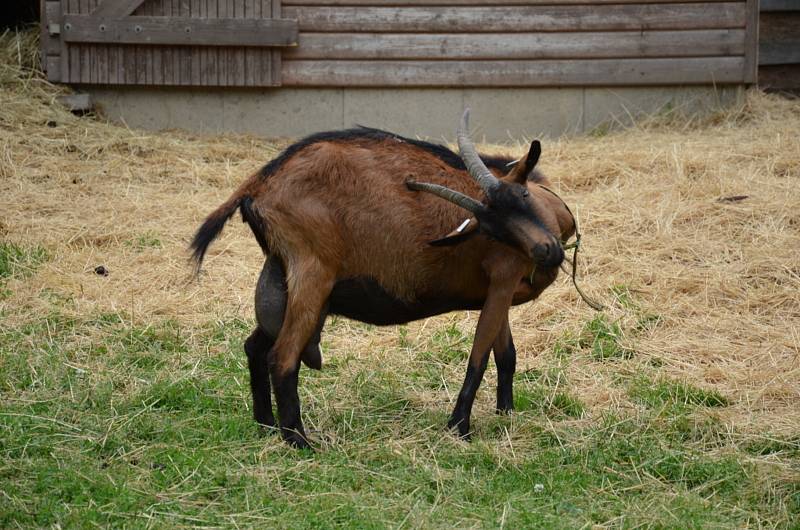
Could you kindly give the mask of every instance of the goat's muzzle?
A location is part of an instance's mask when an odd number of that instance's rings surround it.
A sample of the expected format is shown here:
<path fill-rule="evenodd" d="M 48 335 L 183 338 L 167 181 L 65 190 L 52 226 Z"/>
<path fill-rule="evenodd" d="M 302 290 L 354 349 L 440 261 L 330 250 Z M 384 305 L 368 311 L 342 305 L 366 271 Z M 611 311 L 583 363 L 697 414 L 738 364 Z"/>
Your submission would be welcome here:
<path fill-rule="evenodd" d="M 547 243 L 535 245 L 532 250 L 532 256 L 537 266 L 540 266 L 548 268 L 558 268 L 564 260 L 564 251 L 561 245 L 557 241 L 553 240 Z"/>

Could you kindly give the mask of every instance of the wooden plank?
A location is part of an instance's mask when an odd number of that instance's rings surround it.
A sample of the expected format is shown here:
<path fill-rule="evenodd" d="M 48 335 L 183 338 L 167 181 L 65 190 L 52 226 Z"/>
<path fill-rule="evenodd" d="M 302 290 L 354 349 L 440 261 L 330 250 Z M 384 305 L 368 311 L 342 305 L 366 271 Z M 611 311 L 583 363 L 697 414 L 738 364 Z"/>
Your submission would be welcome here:
<path fill-rule="evenodd" d="M 639 57 L 679 57 L 744 55 L 745 30 L 739 29 L 727 30 L 692 30 L 688 31 L 568 33 L 494 34 L 406 34 L 300 33 L 299 46 L 285 50 L 284 56 L 287 60 L 310 59 L 495 59 L 499 60 L 524 59 Z"/>
<path fill-rule="evenodd" d="M 71 43 L 144 44 L 178 45 L 241 46 L 287 46 L 296 44 L 298 35 L 296 21 L 286 19 L 194 19 L 186 17 L 129 17 L 123 20 L 96 20 L 91 17 L 79 15 L 69 15 L 64 17 L 62 36 L 64 40 Z"/>
<path fill-rule="evenodd" d="M 81 45 L 76 47 L 79 51 L 78 83 L 88 83 L 89 81 L 87 46 Z M 78 0 L 78 12 L 81 14 L 89 14 L 88 0 Z M 66 43 L 66 39 L 62 36 L 62 37 Z M 68 26 L 65 22 L 65 27 Z"/>
<path fill-rule="evenodd" d="M 47 79 L 53 82 L 58 82 L 62 80 L 62 53 L 65 57 L 67 52 L 62 52 L 62 44 L 60 37 L 61 15 L 61 2 L 55 1 L 43 1 L 42 12 L 41 53 L 44 59 L 43 63 L 46 69 Z M 50 35 L 50 29 L 59 31 L 59 34 Z M 55 24 L 51 29 L 50 24 Z"/>
<path fill-rule="evenodd" d="M 760 0 L 760 11 L 763 12 L 800 11 L 800 0 Z"/>
<path fill-rule="evenodd" d="M 746 0 L 746 26 L 744 74 L 744 82 L 752 84 L 757 83 L 759 24 L 759 0 Z"/>
<path fill-rule="evenodd" d="M 59 34 L 51 35 L 49 29 L 51 23 L 55 25 L 52 29 L 60 31 L 61 27 L 61 3 L 58 1 L 43 1 L 42 11 L 41 46 L 43 55 L 61 55 L 61 43 Z"/>
<path fill-rule="evenodd" d="M 229 82 L 235 86 L 243 86 L 245 83 L 245 62 L 244 51 L 240 49 L 232 49 L 230 59 L 231 63 L 229 71 L 231 75 Z M 232 13 L 232 17 L 235 19 L 243 18 L 244 14 L 244 0 L 233 0 L 230 6 Z"/>
<path fill-rule="evenodd" d="M 183 59 L 186 51 L 180 47 L 172 47 L 173 63 L 173 85 L 181 85 L 181 78 L 183 71 Z M 179 17 L 183 16 L 181 9 L 181 0 L 170 0 L 170 5 L 171 17 Z"/>
<path fill-rule="evenodd" d="M 62 57 L 50 55 L 45 57 L 45 65 L 47 77 L 47 80 L 53 82 L 61 82 L 62 80 L 61 75 Z"/>
<path fill-rule="evenodd" d="M 110 84 L 115 84 L 119 83 L 119 63 L 118 61 L 119 51 L 117 46 L 107 46 L 108 58 L 108 66 L 107 64 L 108 73 L 105 81 Z"/>
<path fill-rule="evenodd" d="M 608 4 L 656 4 L 677 3 L 711 3 L 728 2 L 732 0 L 699 0 L 695 2 L 691 0 L 285 0 L 281 3 L 286 6 L 368 6 L 474 6 L 501 5 L 505 6 L 522 5 L 526 6 L 533 5 L 577 5 L 594 6 Z M 792 2 L 797 0 L 775 0 Z M 767 0 L 761 0 L 763 4 Z"/>
<path fill-rule="evenodd" d="M 431 33 L 504 32 L 626 31 L 744 28 L 745 24 L 745 2 L 727 2 L 714 4 L 604 5 L 588 8 L 584 6 L 544 6 L 440 7 L 329 7 L 321 6 L 283 8 L 286 19 L 297 19 L 300 31 L 329 32 L 427 32 Z"/>
<path fill-rule="evenodd" d="M 396 86 L 400 87 L 445 86 L 501 87 L 524 86 L 603 86 L 742 83 L 744 57 L 724 57 L 718 58 L 566 60 L 539 61 L 283 61 L 282 81 L 284 86 L 354 86 L 377 87 Z"/>
<path fill-rule="evenodd" d="M 229 86 L 228 82 L 230 58 L 230 53 L 228 48 L 217 48 L 218 60 L 218 72 L 219 84 L 223 86 Z M 228 0 L 217 0 L 218 6 L 218 18 L 229 18 L 228 11 Z"/>
<path fill-rule="evenodd" d="M 65 82 L 78 82 L 79 78 L 80 56 L 78 46 L 70 46 L 65 43 L 62 36 L 62 43 L 64 46 L 64 54 L 65 64 L 62 68 L 62 80 Z M 78 0 L 62 0 L 62 33 L 63 35 L 63 16 L 69 13 L 79 13 L 79 7 Z"/>
<path fill-rule="evenodd" d="M 765 66 L 791 64 L 800 64 L 800 34 L 794 42 L 766 42 L 762 41 L 759 46 L 759 64 Z"/>
<path fill-rule="evenodd" d="M 197 86 L 201 85 L 202 74 L 201 69 L 201 49 L 194 47 L 187 50 L 191 64 L 191 83 L 193 86 Z M 195 19 L 200 19 L 200 0 L 191 0 L 190 7 L 190 18 Z M 177 26 L 174 30 L 181 31 Z"/>
<path fill-rule="evenodd" d="M 202 47 L 198 50 L 199 60 L 199 69 L 200 86 L 208 86 L 209 80 L 212 75 L 208 68 L 208 47 Z M 199 4 L 198 16 L 202 19 L 207 19 L 207 4 L 206 0 L 198 0 Z"/>
<path fill-rule="evenodd" d="M 93 45 L 87 46 L 89 78 L 89 83 L 96 84 L 98 83 L 99 75 L 99 62 L 98 60 L 100 52 L 99 48 Z M 87 11 L 90 13 L 98 6 L 99 0 L 87 0 Z"/>
<path fill-rule="evenodd" d="M 219 48 L 206 48 L 206 64 L 207 72 L 205 76 L 208 84 L 212 86 L 219 86 L 219 62 L 218 60 Z M 208 18 L 218 18 L 218 4 L 217 0 L 206 0 L 206 13 Z"/>
<path fill-rule="evenodd" d="M 759 42 L 759 65 L 774 65 L 800 63 L 800 12 L 785 13 L 762 13 L 760 17 Z"/>
<path fill-rule="evenodd" d="M 108 18 L 115 19 L 126 17 L 132 14 L 144 0 L 103 0 L 100 4 L 90 12 L 93 17 L 102 18 Z"/>
<path fill-rule="evenodd" d="M 270 51 L 270 58 L 269 65 L 270 69 L 268 81 L 265 84 L 273 86 L 281 86 L 282 82 L 282 49 L 276 48 L 272 48 Z M 277 19 L 283 18 L 282 15 L 282 4 L 281 0 L 270 0 L 271 8 L 272 18 Z"/>
<path fill-rule="evenodd" d="M 244 82 L 245 86 L 255 86 L 259 67 L 257 60 L 261 50 L 246 49 L 243 50 L 244 56 Z M 243 16 L 247 19 L 256 19 L 260 18 L 260 12 L 256 15 L 255 0 L 244 0 L 244 9 Z"/>
<path fill-rule="evenodd" d="M 759 87 L 768 90 L 800 90 L 800 64 L 792 65 L 761 66 L 759 69 Z"/>

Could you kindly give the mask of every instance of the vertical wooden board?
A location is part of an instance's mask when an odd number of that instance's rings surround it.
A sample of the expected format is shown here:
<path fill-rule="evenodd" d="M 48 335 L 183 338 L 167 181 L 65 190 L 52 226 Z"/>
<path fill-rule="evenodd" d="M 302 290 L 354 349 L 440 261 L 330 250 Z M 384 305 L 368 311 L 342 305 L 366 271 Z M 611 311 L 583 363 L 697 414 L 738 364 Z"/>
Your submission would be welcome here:
<path fill-rule="evenodd" d="M 258 51 L 250 48 L 246 48 L 242 50 L 244 54 L 244 84 L 247 86 L 255 86 L 255 76 L 258 69 L 257 67 Z M 243 18 L 251 19 L 256 18 L 255 6 L 256 2 L 253 0 L 244 0 L 244 9 Z"/>
<path fill-rule="evenodd" d="M 78 58 L 77 51 L 74 46 L 67 46 L 62 40 L 62 82 L 73 82 L 73 65 L 77 64 Z M 73 2 L 76 0 L 61 0 L 61 4 L 62 14 L 73 14 Z"/>
<path fill-rule="evenodd" d="M 208 75 L 207 83 L 211 86 L 219 86 L 218 55 L 218 49 L 215 47 L 211 47 L 207 49 L 206 56 Z M 206 17 L 215 19 L 218 18 L 218 6 L 216 0 L 206 0 Z"/>
<path fill-rule="evenodd" d="M 181 46 L 182 55 L 183 53 L 181 71 L 181 84 L 187 86 L 192 86 L 194 83 L 194 58 L 193 49 L 190 47 Z M 192 18 L 192 0 L 181 0 L 181 17 Z"/>
<path fill-rule="evenodd" d="M 237 55 L 237 51 L 230 47 L 227 48 L 228 54 L 227 58 L 228 64 L 228 76 L 226 82 L 226 86 L 236 86 L 240 69 L 238 68 Z M 228 18 L 236 18 L 236 7 L 237 0 L 228 0 Z"/>
<path fill-rule="evenodd" d="M 80 83 L 86 83 L 90 82 L 90 60 L 91 62 L 90 51 L 91 45 L 81 45 L 79 49 L 80 73 Z M 80 14 L 89 14 L 89 0 L 80 0 L 78 9 Z"/>
<path fill-rule="evenodd" d="M 200 84 L 203 86 L 208 86 L 209 82 L 210 74 L 208 71 L 208 46 L 205 46 L 200 49 Z M 200 5 L 199 14 L 200 18 L 207 19 L 208 17 L 206 0 L 200 0 Z"/>
<path fill-rule="evenodd" d="M 95 45 L 88 45 L 86 48 L 87 52 L 88 82 L 96 85 L 98 76 L 97 72 L 98 66 L 97 61 L 97 57 L 99 53 L 99 48 Z M 86 12 L 90 14 L 96 5 L 96 0 L 87 0 Z"/>
<path fill-rule="evenodd" d="M 246 74 L 245 51 L 240 48 L 232 48 L 233 57 L 231 86 L 244 86 L 245 84 Z M 245 4 L 245 0 L 234 0 L 233 5 L 233 18 L 240 19 L 244 18 Z"/>
<path fill-rule="evenodd" d="M 758 35 L 759 13 L 759 0 L 746 0 L 745 27 L 745 43 L 744 82 L 751 84 L 756 83 L 758 78 Z"/>
<path fill-rule="evenodd" d="M 187 47 L 187 51 L 191 62 L 191 82 L 194 87 L 200 85 L 201 77 L 201 51 L 200 47 L 193 46 L 191 47 Z M 190 7 L 190 18 L 200 18 L 200 0 L 191 0 Z"/>
<path fill-rule="evenodd" d="M 170 77 L 172 85 L 178 85 L 180 81 L 180 50 L 175 47 L 170 47 L 171 63 Z M 179 16 L 180 14 L 179 0 L 166 0 L 169 6 L 169 16 Z"/>
<path fill-rule="evenodd" d="M 153 63 L 154 51 L 153 46 L 148 46 L 140 48 L 138 55 L 138 61 L 144 61 L 144 74 L 145 84 L 151 85 L 154 83 L 153 78 Z M 144 15 L 148 16 L 152 15 L 152 1 L 146 1 L 142 6 Z"/>
<path fill-rule="evenodd" d="M 271 57 L 270 63 L 271 75 L 271 81 L 268 85 L 275 86 L 282 86 L 282 48 L 275 48 L 270 51 Z M 281 5 L 281 0 L 271 0 L 272 14 L 272 18 L 282 18 Z"/>
<path fill-rule="evenodd" d="M 275 60 L 276 55 L 280 59 L 280 48 L 270 48 L 261 50 L 262 60 L 260 76 L 259 77 L 261 86 L 271 86 L 275 84 L 274 76 Z M 262 18 L 275 18 L 275 6 L 279 4 L 279 0 L 261 0 L 262 4 Z"/>
<path fill-rule="evenodd" d="M 227 86 L 228 74 L 228 50 L 225 48 L 216 48 L 217 62 L 217 72 L 218 84 L 221 86 Z M 227 0 L 216 0 L 217 5 L 218 18 L 228 18 L 228 13 Z"/>
<path fill-rule="evenodd" d="M 108 70 L 107 77 L 107 82 L 110 84 L 119 84 L 119 77 L 118 73 L 119 68 L 117 59 L 118 55 L 118 51 L 117 46 L 109 46 L 107 49 L 108 56 L 107 61 L 107 66 Z"/>
<path fill-rule="evenodd" d="M 62 69 L 63 67 L 62 60 L 66 55 L 61 41 L 59 36 L 51 36 L 49 33 L 49 23 L 60 23 L 60 19 L 62 7 L 60 1 L 56 1 L 42 0 L 42 8 L 41 55 L 46 68 L 48 81 L 58 82 L 66 79 L 62 78 L 63 73 Z"/>

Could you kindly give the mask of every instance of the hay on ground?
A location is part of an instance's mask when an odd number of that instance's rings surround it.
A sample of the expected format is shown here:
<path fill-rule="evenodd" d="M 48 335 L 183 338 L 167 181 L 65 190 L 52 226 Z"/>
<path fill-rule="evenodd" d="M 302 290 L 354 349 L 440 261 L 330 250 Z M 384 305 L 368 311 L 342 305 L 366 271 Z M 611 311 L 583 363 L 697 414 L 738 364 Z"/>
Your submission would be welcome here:
<path fill-rule="evenodd" d="M 702 119 L 686 120 L 678 114 L 656 117 L 628 130 L 603 136 L 545 141 L 541 166 L 566 200 L 576 207 L 585 237 L 580 275 L 585 289 L 609 305 L 606 319 L 619 322 L 632 358 L 611 364 L 590 357 L 570 360 L 567 369 L 574 389 L 587 404 L 589 414 L 636 406 L 611 383 L 620 371 L 629 374 L 656 364 L 662 374 L 724 393 L 733 404 L 718 413 L 740 432 L 800 433 L 800 187 L 800 103 L 751 91 L 738 106 Z M 20 245 L 45 247 L 50 257 L 31 277 L 9 279 L 10 297 L 0 300 L 0 313 L 9 325 L 50 312 L 55 304 L 78 317 L 116 311 L 139 323 L 171 318 L 191 327 L 217 319 L 250 318 L 253 287 L 263 259 L 247 228 L 233 221 L 210 252 L 201 281 L 191 281 L 186 245 L 202 218 L 228 196 L 239 181 L 275 155 L 283 144 L 251 136 L 200 136 L 178 131 L 155 133 L 129 129 L 95 117 L 75 117 L 55 102 L 62 90 L 47 83 L 35 71 L 36 60 L 29 34 L 7 34 L 0 41 L 0 238 Z M 566 278 L 562 278 L 535 303 L 514 309 L 511 316 L 522 369 L 538 366 L 542 354 L 581 330 L 595 315 L 578 297 Z M 404 362 L 392 327 L 353 335 L 345 325 L 327 332 L 328 355 L 378 356 L 402 370 Z M 474 328 L 477 312 L 449 315 L 410 325 L 409 335 L 430 333 L 431 327 L 453 322 L 465 331 Z M 486 146 L 489 151 L 523 152 L 522 145 Z M 92 272 L 98 264 L 108 268 L 108 277 Z"/>

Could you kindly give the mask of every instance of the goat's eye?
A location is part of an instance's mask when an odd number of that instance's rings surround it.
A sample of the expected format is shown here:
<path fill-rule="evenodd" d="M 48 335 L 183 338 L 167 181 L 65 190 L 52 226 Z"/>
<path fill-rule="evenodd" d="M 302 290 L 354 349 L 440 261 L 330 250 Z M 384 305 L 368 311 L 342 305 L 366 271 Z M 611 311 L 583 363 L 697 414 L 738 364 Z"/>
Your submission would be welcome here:
<path fill-rule="evenodd" d="M 529 195 L 529 191 L 527 190 L 523 190 L 522 195 L 524 197 L 528 197 Z"/>

